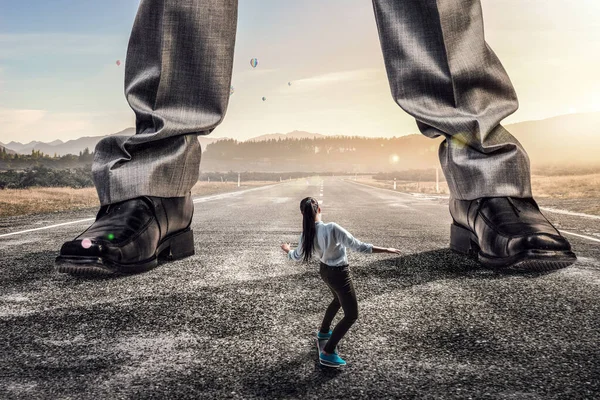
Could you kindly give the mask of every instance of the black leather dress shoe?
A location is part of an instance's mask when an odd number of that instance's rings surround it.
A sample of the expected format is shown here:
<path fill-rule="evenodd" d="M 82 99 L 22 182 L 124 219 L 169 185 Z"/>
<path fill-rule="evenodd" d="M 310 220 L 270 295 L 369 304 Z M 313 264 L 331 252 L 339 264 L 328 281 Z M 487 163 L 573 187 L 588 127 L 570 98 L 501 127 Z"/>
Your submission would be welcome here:
<path fill-rule="evenodd" d="M 536 202 L 532 198 L 487 197 L 474 200 L 450 200 L 450 212 L 454 221 L 451 227 L 451 249 L 467 255 L 477 255 L 480 262 L 485 266 L 495 268 L 504 268 L 519 271 L 541 271 L 562 268 L 572 264 L 576 259 L 569 243 L 545 217 L 541 212 Z"/>
<path fill-rule="evenodd" d="M 165 256 L 172 260 L 180 259 L 194 254 L 193 232 L 190 227 L 194 209 L 190 194 L 185 197 L 166 198 L 145 196 L 101 207 L 96 217 L 96 221 L 85 231 L 73 240 L 64 243 L 56 260 L 57 271 L 78 275 L 100 275 L 120 273 L 135 273 L 148 270 L 157 266 L 159 256 Z"/>

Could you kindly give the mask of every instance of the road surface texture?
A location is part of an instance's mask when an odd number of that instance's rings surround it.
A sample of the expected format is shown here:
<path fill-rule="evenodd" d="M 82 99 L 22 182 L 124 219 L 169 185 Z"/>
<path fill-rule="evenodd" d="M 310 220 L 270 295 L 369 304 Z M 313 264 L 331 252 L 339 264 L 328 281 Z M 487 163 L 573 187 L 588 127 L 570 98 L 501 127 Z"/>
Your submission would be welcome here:
<path fill-rule="evenodd" d="M 450 218 L 446 199 L 417 196 L 372 188 L 334 177 L 315 177 L 242 192 L 197 199 L 193 224 L 197 255 L 177 262 L 165 263 L 148 273 L 109 279 L 76 278 L 54 272 L 54 259 L 63 241 L 74 238 L 91 222 L 87 221 L 45 229 L 38 228 L 94 217 L 94 210 L 0 220 L 0 399 L 230 398 L 281 398 L 348 399 L 411 398 L 442 399 L 591 399 L 600 397 L 600 224 L 597 219 L 565 214 L 546 213 L 563 230 L 584 236 L 568 236 L 579 259 L 571 268 L 540 274 L 500 274 L 448 250 Z M 348 253 L 359 303 L 359 319 L 338 347 L 349 365 L 342 369 L 328 369 L 318 364 L 314 336 L 331 295 L 319 277 L 317 260 L 308 265 L 287 260 L 279 245 L 284 241 L 296 246 L 301 229 L 300 199 L 311 195 L 322 201 L 323 221 L 339 223 L 362 241 L 402 249 L 404 255 Z"/>

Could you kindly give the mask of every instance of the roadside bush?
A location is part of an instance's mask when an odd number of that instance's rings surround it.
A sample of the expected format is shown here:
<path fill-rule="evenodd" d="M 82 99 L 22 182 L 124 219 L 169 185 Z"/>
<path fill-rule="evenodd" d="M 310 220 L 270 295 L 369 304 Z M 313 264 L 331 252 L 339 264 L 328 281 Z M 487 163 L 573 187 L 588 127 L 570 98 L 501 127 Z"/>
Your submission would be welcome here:
<path fill-rule="evenodd" d="M 23 189 L 33 187 L 62 187 L 79 188 L 92 187 L 93 185 L 91 170 L 91 165 L 84 168 L 64 169 L 54 169 L 41 165 L 36 165 L 23 170 L 11 170 L 0 172 L 0 189 L 10 188 L 19 189 Z"/>

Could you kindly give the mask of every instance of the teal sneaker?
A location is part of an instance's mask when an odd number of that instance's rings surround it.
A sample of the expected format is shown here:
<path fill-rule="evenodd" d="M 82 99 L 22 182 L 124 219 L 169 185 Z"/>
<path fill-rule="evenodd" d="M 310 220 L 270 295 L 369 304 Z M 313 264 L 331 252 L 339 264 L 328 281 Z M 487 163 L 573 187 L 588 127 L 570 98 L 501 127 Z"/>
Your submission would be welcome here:
<path fill-rule="evenodd" d="M 323 352 L 321 352 L 319 356 L 320 363 L 325 366 L 338 368 L 339 367 L 346 365 L 346 362 L 336 353 L 330 354 L 328 355 Z"/>
<path fill-rule="evenodd" d="M 331 330 L 327 333 L 323 333 L 319 331 L 318 330 L 317 337 L 320 341 L 321 340 L 329 339 L 330 338 L 332 334 L 332 330 Z"/>

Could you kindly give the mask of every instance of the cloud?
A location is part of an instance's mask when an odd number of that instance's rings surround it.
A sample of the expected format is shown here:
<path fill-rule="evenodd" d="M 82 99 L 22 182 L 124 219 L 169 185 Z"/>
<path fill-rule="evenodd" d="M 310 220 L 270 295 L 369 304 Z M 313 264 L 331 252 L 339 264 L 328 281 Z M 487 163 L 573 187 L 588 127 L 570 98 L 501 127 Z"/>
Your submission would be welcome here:
<path fill-rule="evenodd" d="M 338 85 L 342 83 L 350 83 L 354 85 L 368 83 L 375 83 L 385 77 L 384 73 L 379 68 L 366 68 L 364 69 L 341 71 L 323 74 L 303 79 L 295 80 L 291 83 L 295 92 L 310 92 L 323 89 L 327 86 L 334 85 Z"/>
<path fill-rule="evenodd" d="M 0 108 L 0 126 L 2 130 L 0 141 L 7 142 L 12 141 L 27 142 L 33 140 L 53 140 L 57 138 L 74 138 L 87 135 L 91 132 L 96 131 L 92 120 L 101 116 L 97 113 L 55 113 L 47 110 L 25 109 L 12 109 Z"/>
<path fill-rule="evenodd" d="M 0 109 L 0 125 L 5 133 L 12 132 L 19 132 L 31 125 L 35 124 L 47 114 L 46 110 L 11 109 Z"/>
<path fill-rule="evenodd" d="M 30 57 L 32 54 L 37 55 L 66 55 L 89 54 L 95 55 L 100 54 L 110 54 L 114 53 L 115 45 L 119 46 L 123 39 L 121 36 L 113 35 L 93 35 L 57 33 L 27 33 L 23 34 L 0 34 L 0 59 L 21 59 Z"/>
<path fill-rule="evenodd" d="M 353 81 L 371 79 L 376 77 L 379 73 L 379 69 L 370 68 L 355 70 L 341 71 L 319 75 L 309 78 L 301 79 L 294 82 L 301 85 L 315 85 L 319 86 L 333 83 L 337 83 L 345 81 Z"/>
<path fill-rule="evenodd" d="M 255 80 L 258 78 L 263 78 L 278 72 L 280 69 L 252 69 L 254 70 L 249 70 L 233 74 L 232 78 L 235 83 L 240 83 L 244 82 L 248 80 Z"/>

